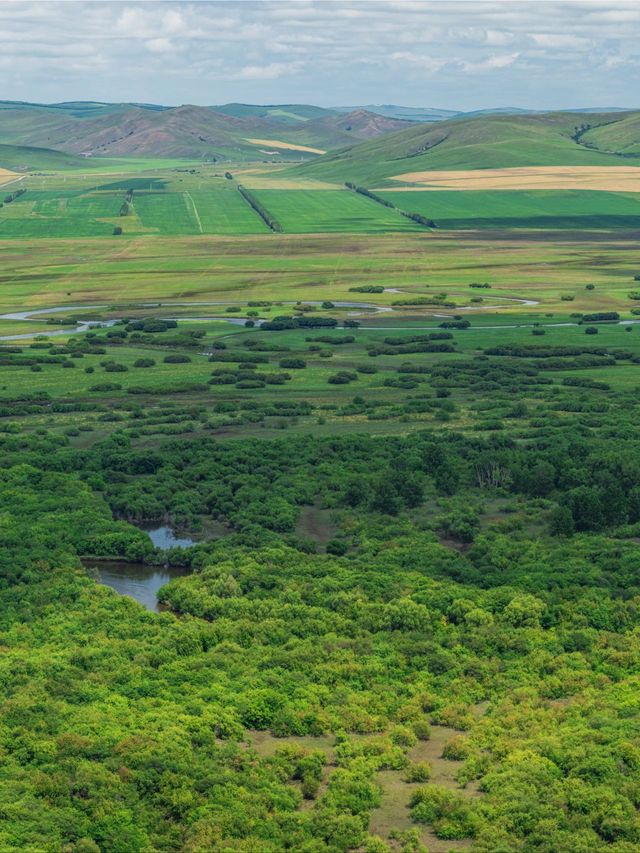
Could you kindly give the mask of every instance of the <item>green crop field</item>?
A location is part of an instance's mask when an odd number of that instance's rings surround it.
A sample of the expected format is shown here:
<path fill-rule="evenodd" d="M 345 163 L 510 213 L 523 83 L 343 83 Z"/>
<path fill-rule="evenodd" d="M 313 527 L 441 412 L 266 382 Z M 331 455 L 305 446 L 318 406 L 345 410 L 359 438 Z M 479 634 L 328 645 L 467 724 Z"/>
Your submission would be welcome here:
<path fill-rule="evenodd" d="M 140 192 L 135 195 L 134 204 L 135 213 L 146 230 L 165 235 L 212 234 L 243 234 L 264 233 L 268 231 L 267 227 L 240 195 L 235 185 L 211 182 L 203 188 L 178 192 Z"/>
<path fill-rule="evenodd" d="M 388 209 L 367 198 L 345 190 L 306 191 L 302 190 L 274 190 L 254 190 L 257 197 L 281 224 L 285 232 L 294 233 L 332 232 L 343 233 L 374 233 L 394 231 L 409 231 L 424 230 L 418 225 L 402 216 L 394 210 Z"/>
<path fill-rule="evenodd" d="M 585 190 L 577 191 L 532 190 L 526 191 L 464 191 L 425 191 L 397 192 L 381 190 L 380 195 L 404 210 L 419 213 L 436 221 L 438 227 L 444 229 L 472 229 L 481 228 L 609 229 L 613 228 L 636 229 L 640 227 L 640 195 L 636 193 L 617 193 Z"/>

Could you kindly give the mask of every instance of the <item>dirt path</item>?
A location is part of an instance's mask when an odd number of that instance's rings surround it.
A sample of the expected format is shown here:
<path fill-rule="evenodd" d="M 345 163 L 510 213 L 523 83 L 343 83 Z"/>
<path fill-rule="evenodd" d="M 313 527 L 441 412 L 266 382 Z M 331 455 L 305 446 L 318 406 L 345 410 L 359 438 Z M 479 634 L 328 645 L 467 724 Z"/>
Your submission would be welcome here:
<path fill-rule="evenodd" d="M 188 199 L 191 205 L 195 220 L 196 220 L 199 230 L 202 235 L 203 229 L 199 214 L 196 206 L 194 201 L 189 192 L 185 192 L 185 195 Z"/>

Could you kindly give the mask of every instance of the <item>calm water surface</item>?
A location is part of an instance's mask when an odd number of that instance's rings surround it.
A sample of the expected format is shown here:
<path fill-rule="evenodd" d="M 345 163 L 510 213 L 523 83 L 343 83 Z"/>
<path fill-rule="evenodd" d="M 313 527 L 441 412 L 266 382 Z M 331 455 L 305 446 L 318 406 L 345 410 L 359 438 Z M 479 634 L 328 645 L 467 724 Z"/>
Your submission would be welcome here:
<path fill-rule="evenodd" d="M 98 582 L 112 588 L 121 595 L 129 596 L 151 611 L 159 613 L 157 594 L 160 588 L 174 578 L 189 574 L 189 570 L 183 568 L 150 566 L 144 564 L 87 560 L 84 565 L 96 573 Z"/>
<path fill-rule="evenodd" d="M 154 546 L 161 549 L 178 548 L 186 548 L 195 544 L 195 540 L 187 536 L 176 537 L 175 533 L 172 528 L 165 526 L 148 526 L 142 525 L 141 527 L 149 536 Z"/>
<path fill-rule="evenodd" d="M 189 574 L 189 570 L 181 567 L 150 566 L 145 564 L 108 561 L 86 560 L 84 565 L 97 575 L 98 582 L 112 588 L 121 595 L 129 596 L 151 611 L 159 612 L 157 594 L 160 588 L 174 578 Z M 195 544 L 194 540 L 187 536 L 176 536 L 174 531 L 168 526 L 156 526 L 145 529 L 155 547 L 165 549 L 178 547 L 185 548 Z"/>

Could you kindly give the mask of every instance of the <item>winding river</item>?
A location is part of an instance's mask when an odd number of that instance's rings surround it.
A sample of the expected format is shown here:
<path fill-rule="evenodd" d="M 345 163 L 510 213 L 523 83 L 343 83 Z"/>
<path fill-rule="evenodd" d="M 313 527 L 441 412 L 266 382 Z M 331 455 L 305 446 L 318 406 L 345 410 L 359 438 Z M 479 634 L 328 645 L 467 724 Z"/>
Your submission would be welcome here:
<path fill-rule="evenodd" d="M 76 312 L 104 309 L 110 306 L 102 304 L 93 304 L 80 306 L 68 305 L 17 311 L 0 314 L 0 321 L 43 321 L 43 331 L 5 335 L 0 335 L 0 341 L 30 340 L 38 334 L 45 334 L 49 337 L 69 335 L 83 333 L 95 328 L 108 328 L 118 323 L 119 319 L 100 320 L 78 319 L 74 325 L 68 328 L 53 329 L 45 323 L 49 314 Z M 513 303 L 528 306 L 537 306 L 539 301 L 515 297 L 492 296 L 483 298 L 503 302 L 508 301 L 510 305 L 501 304 L 483 305 L 469 305 L 456 307 L 455 311 L 472 311 L 495 310 L 512 307 Z M 381 313 L 393 312 L 393 307 L 376 305 L 367 302 L 347 301 L 334 301 L 333 306 L 340 308 L 352 308 L 361 310 L 350 312 L 349 316 L 361 316 L 370 312 Z M 188 301 L 190 302 L 142 303 L 142 307 L 155 308 L 167 307 L 218 306 L 234 304 L 227 301 Z M 235 325 L 245 326 L 246 317 L 231 317 L 227 316 L 197 316 L 165 317 L 160 319 L 199 321 L 222 321 Z M 390 328 L 404 328 L 402 327 L 376 327 L 364 326 L 365 329 L 386 331 Z M 433 313 L 435 318 L 448 318 L 448 314 Z M 300 303 L 294 301 L 284 301 L 281 305 L 295 305 Z M 322 305 L 321 301 L 308 301 L 303 304 Z M 399 289 L 389 288 L 387 292 L 402 293 Z M 254 320 L 256 326 L 260 326 L 265 320 Z M 543 325 L 578 325 L 573 323 Z M 516 324 L 526 326 L 531 324 Z M 404 306 L 409 309 L 413 306 Z M 414 306 L 418 308 L 426 306 Z"/>

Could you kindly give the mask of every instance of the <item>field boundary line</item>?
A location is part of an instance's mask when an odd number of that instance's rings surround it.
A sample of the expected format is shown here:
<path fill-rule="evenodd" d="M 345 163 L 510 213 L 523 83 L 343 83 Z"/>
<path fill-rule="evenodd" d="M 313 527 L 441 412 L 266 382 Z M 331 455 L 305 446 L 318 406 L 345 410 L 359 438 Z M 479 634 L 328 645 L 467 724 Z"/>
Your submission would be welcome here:
<path fill-rule="evenodd" d="M 27 177 L 23 175 L 24 176 L 14 177 L 9 180 L 5 182 L 0 182 L 0 188 L 3 188 L 10 185 L 21 181 L 25 179 Z"/>
<path fill-rule="evenodd" d="M 193 209 L 193 212 L 201 234 L 204 233 L 200 217 L 197 208 L 193 199 L 190 192 L 186 191 L 185 194 L 189 200 Z"/>

